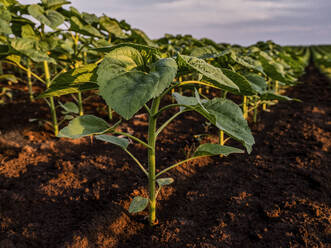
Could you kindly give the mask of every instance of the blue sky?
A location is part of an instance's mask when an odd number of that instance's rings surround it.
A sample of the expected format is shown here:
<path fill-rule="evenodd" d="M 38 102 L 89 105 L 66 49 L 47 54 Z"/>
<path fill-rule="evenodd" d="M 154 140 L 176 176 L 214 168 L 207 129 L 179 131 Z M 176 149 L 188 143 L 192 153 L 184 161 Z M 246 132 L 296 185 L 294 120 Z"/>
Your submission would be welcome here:
<path fill-rule="evenodd" d="M 190 34 L 198 38 L 207 37 L 219 42 L 226 42 L 247 45 L 258 41 L 271 39 L 280 44 L 312 44 L 331 43 L 331 0 L 71 0 L 73 6 L 80 10 L 100 15 L 104 13 L 113 18 L 124 19 L 134 27 L 142 29 L 152 38 L 160 38 L 164 33 L 179 34 Z M 21 0 L 20 2 L 26 4 L 40 1 L 34 0 Z"/>

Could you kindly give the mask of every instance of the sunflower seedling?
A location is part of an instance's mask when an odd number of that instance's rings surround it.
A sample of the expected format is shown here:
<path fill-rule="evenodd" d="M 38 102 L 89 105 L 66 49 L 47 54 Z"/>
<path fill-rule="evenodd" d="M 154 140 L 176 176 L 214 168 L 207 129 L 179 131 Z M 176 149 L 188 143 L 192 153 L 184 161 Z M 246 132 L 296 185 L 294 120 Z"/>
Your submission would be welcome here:
<path fill-rule="evenodd" d="M 119 122 L 112 126 L 102 119 L 92 115 L 79 116 L 70 121 L 68 125 L 60 131 L 59 137 L 78 138 L 94 135 L 96 139 L 116 145 L 123 149 L 136 163 L 148 180 L 148 197 L 137 196 L 133 199 L 129 208 L 129 213 L 136 213 L 144 210 L 149 206 L 149 223 L 153 226 L 156 222 L 156 205 L 157 197 L 162 188 L 174 182 L 174 178 L 164 177 L 169 171 L 189 161 L 203 157 L 222 155 L 226 156 L 233 153 L 243 153 L 243 150 L 233 147 L 207 143 L 199 145 L 191 157 L 163 168 L 159 168 L 156 163 L 156 150 L 157 139 L 163 130 L 178 116 L 191 111 L 197 112 L 213 125 L 222 130 L 229 136 L 243 144 L 249 153 L 255 141 L 239 106 L 230 100 L 218 98 L 210 99 L 201 99 L 196 89 L 192 97 L 183 96 L 177 93 L 172 94 L 177 103 L 159 106 L 163 98 L 174 88 L 179 88 L 187 84 L 195 84 L 199 86 L 237 88 L 236 84 L 226 77 L 219 69 L 201 61 L 193 61 L 179 57 L 175 58 L 162 58 L 156 48 L 133 44 L 125 44 L 111 47 L 103 60 L 96 69 L 97 78 L 94 83 L 98 85 L 99 94 L 103 97 L 109 107 L 126 120 L 130 120 L 139 111 L 145 109 L 148 116 L 148 133 L 146 142 L 128 133 L 117 131 L 116 127 L 120 124 Z M 130 139 L 141 144 L 148 150 L 145 163 L 138 160 L 129 150 Z M 180 82 L 176 81 L 178 74 L 191 73 L 202 73 L 202 78 L 210 79 L 210 84 L 200 81 Z M 178 111 L 162 124 L 158 125 L 158 118 L 166 111 L 175 107 Z M 147 162 L 148 167 L 143 166 Z"/>

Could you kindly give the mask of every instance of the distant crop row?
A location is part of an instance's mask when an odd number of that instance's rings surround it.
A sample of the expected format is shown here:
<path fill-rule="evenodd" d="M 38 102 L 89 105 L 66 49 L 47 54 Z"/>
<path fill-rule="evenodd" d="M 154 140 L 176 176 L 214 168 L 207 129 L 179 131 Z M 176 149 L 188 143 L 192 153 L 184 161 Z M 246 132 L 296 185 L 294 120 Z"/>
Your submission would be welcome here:
<path fill-rule="evenodd" d="M 67 6 L 69 2 L 61 0 L 42 0 L 40 4 L 23 5 L 13 0 L 0 0 L 0 63 L 13 66 L 17 73 L 2 72 L 0 78 L 12 81 L 18 79 L 29 84 L 30 101 L 36 100 L 31 84 L 36 83 L 44 85 L 44 92 L 37 98 L 43 98 L 50 108 L 52 119 L 50 123 L 57 137 L 77 138 L 92 136 L 99 140 L 119 146 L 134 160 L 148 180 L 149 197 L 136 196 L 132 202 L 128 211 L 134 213 L 139 212 L 149 206 L 149 221 L 152 226 L 156 221 L 156 202 L 158 194 L 163 187 L 173 182 L 172 178 L 164 176 L 172 169 L 196 158 L 219 155 L 226 156 L 232 153 L 244 153 L 242 149 L 224 145 L 229 138 L 236 140 L 250 153 L 254 142 L 247 120 L 250 116 L 255 123 L 260 109 L 266 110 L 268 106 L 277 102 L 292 99 L 281 94 L 284 88 L 295 85 L 299 76 L 303 73 L 310 57 L 310 49 L 282 47 L 270 41 L 257 43 L 248 47 L 216 43 L 209 39 L 194 39 L 191 35 L 180 36 L 167 35 L 157 40 L 150 40 L 142 31 L 133 28 L 124 21 L 118 21 L 104 15 L 100 17 Z M 158 135 L 176 118 L 189 111 L 196 112 L 219 130 L 219 144 L 202 143 L 190 158 L 162 168 L 156 165 L 156 148 Z M 120 121 L 110 124 L 106 120 L 91 114 L 84 114 L 84 106 L 88 95 L 100 95 L 108 105 L 110 122 L 114 111 L 119 117 Z M 140 139 L 133 134 L 119 131 L 122 119 L 127 120 L 134 118 L 138 111 L 144 111 L 148 117 L 148 129 L 147 140 Z M 139 161 L 129 150 L 130 144 L 129 140 L 142 144 L 147 150 L 146 161 Z M 177 110 L 163 123 L 158 123 L 160 115 L 171 109 Z M 73 101 L 63 103 L 59 100 L 65 95 L 72 95 Z M 232 101 L 228 96 L 236 96 L 242 101 L 238 104 Z M 220 97 L 214 97 L 210 93 L 211 89 Z M 165 96 L 171 97 L 173 102 L 165 101 Z"/>

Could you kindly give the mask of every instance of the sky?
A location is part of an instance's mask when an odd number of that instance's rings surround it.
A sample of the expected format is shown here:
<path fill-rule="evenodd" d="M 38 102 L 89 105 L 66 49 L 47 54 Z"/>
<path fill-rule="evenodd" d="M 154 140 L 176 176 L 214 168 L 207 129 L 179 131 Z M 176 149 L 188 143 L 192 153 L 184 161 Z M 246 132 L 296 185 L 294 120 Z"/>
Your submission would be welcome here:
<path fill-rule="evenodd" d="M 161 38 L 165 33 L 174 34 L 190 34 L 197 38 L 207 37 L 217 42 L 227 42 L 233 44 L 248 45 L 259 41 L 272 40 L 279 44 L 286 45 L 331 44 L 331 0 L 72 0 L 72 5 L 79 10 L 100 15 L 105 14 L 119 20 L 125 19 L 132 27 L 141 29 L 151 38 Z M 24 4 L 39 2 L 38 0 L 19 0 Z"/>

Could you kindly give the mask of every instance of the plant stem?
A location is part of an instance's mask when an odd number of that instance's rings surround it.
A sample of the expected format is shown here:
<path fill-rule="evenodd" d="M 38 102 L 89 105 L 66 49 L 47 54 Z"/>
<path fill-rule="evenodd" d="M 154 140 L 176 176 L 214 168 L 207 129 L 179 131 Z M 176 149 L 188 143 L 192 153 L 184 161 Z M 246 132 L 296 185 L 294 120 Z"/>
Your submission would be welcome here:
<path fill-rule="evenodd" d="M 112 114 L 112 110 L 110 106 L 108 106 L 108 116 L 111 121 L 113 117 Z"/>
<path fill-rule="evenodd" d="M 160 172 L 156 175 L 156 178 L 160 176 L 166 172 L 180 165 L 195 159 L 203 157 L 207 157 L 210 155 L 203 155 L 201 156 L 197 156 L 186 159 L 170 166 L 166 168 Z"/>
<path fill-rule="evenodd" d="M 54 97 L 51 97 L 49 98 L 50 102 L 50 106 L 52 119 L 54 131 L 54 135 L 57 136 L 59 131 L 57 119 L 56 112 L 56 110 L 54 102 Z M 47 61 L 44 61 L 44 69 L 45 73 L 46 85 L 47 89 L 49 88 L 51 83 L 49 70 L 48 63 Z"/>
<path fill-rule="evenodd" d="M 279 90 L 279 83 L 276 79 L 275 84 L 275 93 L 278 94 Z"/>
<path fill-rule="evenodd" d="M 244 96 L 243 99 L 243 113 L 244 119 L 247 119 L 248 115 L 247 108 L 247 96 Z"/>
<path fill-rule="evenodd" d="M 155 183 L 156 182 L 155 171 L 156 164 L 155 157 L 155 152 L 156 134 L 156 130 L 157 118 L 155 115 L 158 111 L 159 106 L 160 102 L 160 98 L 159 97 L 154 99 L 151 108 L 151 113 L 149 116 L 148 140 L 148 145 L 152 148 L 148 149 L 148 174 L 149 172 L 148 178 L 149 198 L 150 202 L 149 207 L 149 222 L 150 226 L 154 225 L 156 221 L 156 193 L 155 188 L 156 190 Z"/>
<path fill-rule="evenodd" d="M 148 172 L 146 170 L 136 157 L 126 149 L 123 150 L 128 153 L 128 154 L 137 164 L 147 177 L 148 177 Z"/>
<path fill-rule="evenodd" d="M 253 122 L 256 123 L 257 121 L 258 107 L 259 106 L 257 102 L 256 105 L 254 109 Z"/>
<path fill-rule="evenodd" d="M 180 111 L 175 114 L 166 121 L 156 132 L 155 136 L 157 137 L 168 124 L 178 116 L 183 113 L 188 111 L 192 111 L 190 110 L 182 110 L 184 111 Z"/>
<path fill-rule="evenodd" d="M 225 131 L 221 130 L 219 132 L 219 144 L 223 146 L 225 142 L 224 141 L 224 132 Z M 221 153 L 220 157 L 222 158 L 223 156 Z"/>
<path fill-rule="evenodd" d="M 134 140 L 143 145 L 147 148 L 152 149 L 152 147 L 143 141 L 138 138 L 134 136 L 124 132 L 119 132 L 115 131 L 112 133 L 116 134 L 123 135 Z"/>
<path fill-rule="evenodd" d="M 220 130 L 219 135 L 219 144 L 223 146 L 224 144 L 224 131 L 222 130 Z"/>
<path fill-rule="evenodd" d="M 82 98 L 82 94 L 80 91 L 78 94 L 78 99 L 79 111 L 79 115 L 82 116 L 84 115 L 83 104 Z"/>
<path fill-rule="evenodd" d="M 32 60 L 28 59 L 27 64 L 28 72 L 27 70 L 28 83 L 29 93 L 30 101 L 33 102 L 34 100 L 32 85 L 32 81 L 31 68 L 31 61 Z"/>

